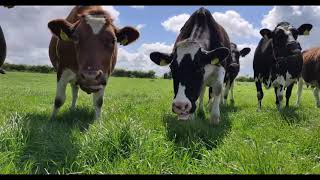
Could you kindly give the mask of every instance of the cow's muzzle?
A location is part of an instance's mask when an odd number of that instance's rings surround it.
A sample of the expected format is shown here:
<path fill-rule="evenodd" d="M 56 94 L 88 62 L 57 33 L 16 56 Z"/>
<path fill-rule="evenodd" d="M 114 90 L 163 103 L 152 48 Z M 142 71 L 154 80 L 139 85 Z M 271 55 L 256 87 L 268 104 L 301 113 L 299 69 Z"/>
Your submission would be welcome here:
<path fill-rule="evenodd" d="M 291 42 L 287 44 L 287 48 L 290 49 L 288 50 L 295 54 L 300 53 L 301 53 L 302 48 L 301 47 L 299 43 L 295 42 Z"/>
<path fill-rule="evenodd" d="M 106 84 L 106 78 L 104 73 L 100 70 L 96 71 L 81 71 L 78 78 L 77 83 L 83 91 L 87 92 L 88 94 L 97 92 L 103 88 Z"/>

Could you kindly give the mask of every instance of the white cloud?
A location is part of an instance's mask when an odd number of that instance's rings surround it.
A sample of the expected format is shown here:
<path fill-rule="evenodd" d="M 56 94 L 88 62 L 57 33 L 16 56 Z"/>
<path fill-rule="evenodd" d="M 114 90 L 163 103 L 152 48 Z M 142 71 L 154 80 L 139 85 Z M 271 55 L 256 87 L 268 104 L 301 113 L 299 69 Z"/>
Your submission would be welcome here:
<path fill-rule="evenodd" d="M 255 50 L 257 45 L 255 44 L 237 44 L 238 49 L 239 51 L 243 49 L 244 48 L 249 47 L 251 50 L 249 54 L 248 54 L 244 57 L 240 57 L 240 61 L 239 59 L 240 65 L 240 69 L 239 76 L 241 76 L 248 75 L 253 77 L 253 59 Z"/>
<path fill-rule="evenodd" d="M 267 15 L 265 15 L 261 23 L 263 29 L 264 28 L 268 28 L 272 31 L 276 25 L 280 22 L 282 21 L 286 21 L 288 22 L 297 28 L 301 25 L 305 23 L 309 23 L 313 25 L 313 29 L 311 31 L 309 36 L 299 36 L 298 40 L 301 44 L 302 48 L 305 49 L 312 47 L 318 47 L 320 43 L 320 29 L 318 28 L 320 25 L 320 20 L 319 22 L 320 14 L 320 7 L 318 6 L 276 6 L 271 10 L 269 11 Z"/>
<path fill-rule="evenodd" d="M 130 70 L 139 70 L 146 71 L 153 70 L 155 71 L 157 75 L 161 75 L 164 73 L 169 71 L 169 67 L 168 66 L 162 67 L 155 64 L 151 61 L 149 56 L 151 52 L 156 51 L 167 53 L 171 53 L 173 46 L 173 44 L 169 45 L 160 42 L 156 42 L 156 43 L 143 44 L 138 48 L 136 52 L 133 53 L 126 50 L 122 48 L 119 48 L 118 59 L 116 66 L 116 68 L 122 68 Z"/>
<path fill-rule="evenodd" d="M 146 27 L 146 24 L 138 24 L 136 27 L 136 29 L 140 31 L 142 28 Z"/>
<path fill-rule="evenodd" d="M 113 6 L 103 6 L 103 9 L 110 13 L 111 16 L 114 20 L 116 24 L 119 24 L 120 20 L 119 19 L 120 12 L 116 10 Z"/>
<path fill-rule="evenodd" d="M 212 14 L 214 18 L 220 25 L 224 27 L 231 39 L 235 39 L 241 37 L 247 37 L 245 38 L 254 37 L 258 37 L 259 35 L 258 29 L 255 29 L 252 24 L 249 23 L 249 22 L 242 18 L 240 14 L 234 11 L 229 10 L 224 13 L 216 12 Z M 181 28 L 182 28 L 186 21 L 189 19 L 190 15 L 185 13 L 183 14 L 177 15 L 170 17 L 165 21 L 161 23 L 165 30 L 174 32 L 175 33 L 179 33 Z"/>
<path fill-rule="evenodd" d="M 227 32 L 231 39 L 235 39 L 238 37 L 247 37 L 245 38 L 252 37 L 259 37 L 259 30 L 254 28 L 252 24 L 251 24 L 246 20 L 242 18 L 240 14 L 235 11 L 229 10 L 224 13 L 216 12 L 212 14 L 214 18 Z"/>
<path fill-rule="evenodd" d="M 160 24 L 166 29 L 164 30 L 171 31 L 177 33 L 179 33 L 181 28 L 182 28 L 186 21 L 189 19 L 190 16 L 191 15 L 183 13 L 185 14 L 176 15 L 169 18 L 165 21 Z"/>
<path fill-rule="evenodd" d="M 130 6 L 131 8 L 140 9 L 144 9 L 145 6 Z"/>

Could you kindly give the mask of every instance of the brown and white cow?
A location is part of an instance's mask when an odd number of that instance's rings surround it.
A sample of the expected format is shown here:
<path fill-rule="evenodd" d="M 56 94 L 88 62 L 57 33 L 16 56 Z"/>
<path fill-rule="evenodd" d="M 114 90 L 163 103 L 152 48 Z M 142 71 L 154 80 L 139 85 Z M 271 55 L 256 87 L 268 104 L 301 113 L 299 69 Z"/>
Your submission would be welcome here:
<path fill-rule="evenodd" d="M 301 95 L 304 82 L 307 86 L 312 86 L 310 87 L 314 88 L 313 93 L 317 107 L 320 107 L 319 91 L 320 87 L 320 48 L 312 48 L 303 52 L 303 64 L 301 73 L 301 77 L 299 78 L 297 96 L 297 100 L 296 105 L 299 105 L 301 100 Z"/>
<path fill-rule="evenodd" d="M 0 74 L 5 74 L 5 71 L 2 69 L 1 68 L 2 64 L 3 66 L 4 60 L 5 62 L 7 48 L 6 47 L 6 43 L 3 32 L 1 26 L 0 27 Z"/>
<path fill-rule="evenodd" d="M 49 54 L 51 62 L 57 72 L 57 88 L 52 118 L 55 118 L 60 107 L 64 104 L 66 97 L 66 87 L 69 82 L 72 89 L 72 103 L 71 108 L 75 108 L 79 87 L 88 94 L 93 93 L 93 103 L 95 108 L 96 118 L 100 117 L 103 100 L 104 91 L 109 77 L 113 71 L 117 60 L 117 42 L 125 46 L 136 40 L 139 36 L 139 32 L 134 27 L 126 27 L 119 29 L 113 24 L 113 20 L 108 12 L 107 12 L 100 6 L 78 6 L 73 8 L 66 19 L 56 19 L 49 22 L 48 26 L 53 35 L 49 47 Z"/>

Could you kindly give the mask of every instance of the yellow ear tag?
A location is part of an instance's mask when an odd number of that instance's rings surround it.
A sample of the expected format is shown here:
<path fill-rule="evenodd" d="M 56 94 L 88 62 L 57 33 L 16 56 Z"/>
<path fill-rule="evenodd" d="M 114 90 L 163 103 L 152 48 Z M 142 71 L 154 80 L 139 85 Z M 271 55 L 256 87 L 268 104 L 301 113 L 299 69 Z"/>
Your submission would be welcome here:
<path fill-rule="evenodd" d="M 211 60 L 211 64 L 216 65 L 220 64 L 219 63 L 219 59 L 217 58 L 215 58 Z"/>
<path fill-rule="evenodd" d="M 60 34 L 60 38 L 65 41 L 70 41 L 69 37 L 67 35 L 64 31 L 61 30 Z"/>
<path fill-rule="evenodd" d="M 128 39 L 124 39 L 119 43 L 122 45 L 126 45 L 128 43 Z"/>
<path fill-rule="evenodd" d="M 163 58 L 160 62 L 160 66 L 164 66 L 168 64 L 166 62 Z"/>
<path fill-rule="evenodd" d="M 309 35 L 309 31 L 307 30 L 305 30 L 303 34 L 304 35 L 306 36 Z"/>

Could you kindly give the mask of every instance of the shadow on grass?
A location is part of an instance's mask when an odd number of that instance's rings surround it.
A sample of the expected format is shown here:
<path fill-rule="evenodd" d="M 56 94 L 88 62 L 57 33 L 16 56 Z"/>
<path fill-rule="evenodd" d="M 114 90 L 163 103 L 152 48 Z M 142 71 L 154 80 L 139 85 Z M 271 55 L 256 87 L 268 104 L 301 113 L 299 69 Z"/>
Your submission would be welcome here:
<path fill-rule="evenodd" d="M 93 123 L 94 112 L 89 111 L 86 109 L 77 109 L 72 111 L 67 111 L 59 114 L 57 120 L 49 120 L 50 116 L 46 114 L 36 114 L 38 113 L 27 114 L 23 122 L 24 129 L 25 145 L 23 150 L 21 153 L 19 164 L 23 165 L 28 159 L 33 163 L 32 172 L 37 174 L 56 173 L 62 173 L 69 170 L 64 167 L 72 167 L 72 164 L 75 160 L 79 151 L 79 145 L 74 142 L 77 142 L 72 132 L 75 130 L 85 131 L 91 123 Z"/>
<path fill-rule="evenodd" d="M 290 106 L 288 107 L 283 107 L 279 112 L 281 116 L 282 119 L 286 121 L 286 122 L 291 124 L 292 123 L 298 123 L 300 122 L 302 118 L 297 111 L 298 107 Z"/>
<path fill-rule="evenodd" d="M 220 106 L 221 113 L 220 114 L 220 122 L 218 126 L 214 126 L 209 123 L 209 116 L 205 117 L 201 114 L 197 114 L 195 118 L 191 120 L 187 121 L 179 121 L 176 115 L 172 114 L 168 114 L 164 115 L 163 120 L 166 126 L 167 135 L 168 139 L 174 141 L 177 148 L 189 149 L 192 156 L 193 157 L 200 159 L 201 157 L 198 152 L 204 147 L 208 150 L 211 150 L 215 148 L 221 143 L 223 139 L 230 129 L 231 127 L 230 117 L 229 114 L 238 111 L 238 107 L 234 106 L 230 104 L 231 105 L 225 106 Z"/>

